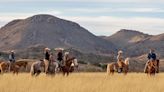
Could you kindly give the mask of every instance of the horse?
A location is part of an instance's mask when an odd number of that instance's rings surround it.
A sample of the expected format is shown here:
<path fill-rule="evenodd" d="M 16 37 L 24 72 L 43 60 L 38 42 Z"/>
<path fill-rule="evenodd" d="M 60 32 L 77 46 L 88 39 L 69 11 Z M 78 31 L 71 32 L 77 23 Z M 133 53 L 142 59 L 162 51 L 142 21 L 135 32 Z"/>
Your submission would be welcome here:
<path fill-rule="evenodd" d="M 42 60 L 38 61 L 32 63 L 30 72 L 33 77 L 34 75 L 37 76 L 41 73 L 41 67 L 44 66 L 44 61 Z"/>
<path fill-rule="evenodd" d="M 73 66 L 72 68 L 71 66 L 73 62 L 73 60 L 76 58 L 74 57 L 73 57 L 69 59 L 65 61 L 65 62 L 64 66 L 60 66 L 60 70 L 62 71 L 64 76 L 67 75 L 68 76 L 70 72 L 73 72 L 74 70 Z"/>
<path fill-rule="evenodd" d="M 72 72 L 76 70 L 77 71 L 78 71 L 79 65 L 77 59 L 76 58 L 72 60 L 72 62 L 70 72 Z"/>
<path fill-rule="evenodd" d="M 9 63 L 7 62 L 1 62 L 0 65 L 0 73 L 2 74 L 6 71 L 8 71 L 9 67 Z"/>
<path fill-rule="evenodd" d="M 157 59 L 158 60 L 152 61 L 147 62 L 145 67 L 144 72 L 148 74 L 149 75 L 155 75 L 155 73 L 159 73 L 159 62 L 161 62 Z"/>
<path fill-rule="evenodd" d="M 54 75 L 55 75 L 59 66 L 57 62 L 49 62 L 49 64 L 47 74 Z"/>
<path fill-rule="evenodd" d="M 19 74 L 18 73 L 20 69 L 20 65 L 19 67 L 18 65 L 14 63 L 10 63 L 10 66 L 9 71 L 12 71 L 14 75 L 15 74 Z"/>
<path fill-rule="evenodd" d="M 113 75 L 116 70 L 118 73 L 119 65 L 117 62 L 113 62 L 109 64 L 107 64 L 107 75 Z M 129 70 L 129 58 L 126 58 L 124 62 L 120 62 L 120 65 L 121 63 L 123 70 L 122 68 L 122 72 L 124 73 L 125 76 L 128 72 Z"/>
<path fill-rule="evenodd" d="M 27 71 L 27 68 L 28 62 L 23 60 L 19 60 L 13 63 L 16 64 L 14 65 L 21 67 L 22 67 L 26 70 L 24 71 Z"/>
<path fill-rule="evenodd" d="M 113 75 L 116 70 L 117 72 L 119 65 L 118 67 L 118 63 L 114 62 L 113 62 L 109 64 L 107 64 L 107 74 L 109 75 Z"/>
<path fill-rule="evenodd" d="M 20 67 L 16 65 L 13 63 L 8 62 L 4 61 L 0 63 L 0 71 L 1 73 L 13 71 L 13 74 L 18 74 L 18 72 L 20 68 Z"/>

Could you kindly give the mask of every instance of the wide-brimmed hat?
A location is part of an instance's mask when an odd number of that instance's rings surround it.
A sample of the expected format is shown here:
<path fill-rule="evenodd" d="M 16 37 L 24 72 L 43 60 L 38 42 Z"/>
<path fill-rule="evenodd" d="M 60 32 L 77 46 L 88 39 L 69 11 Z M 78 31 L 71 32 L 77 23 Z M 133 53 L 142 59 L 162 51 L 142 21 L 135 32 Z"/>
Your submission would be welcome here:
<path fill-rule="evenodd" d="M 121 50 L 117 52 L 119 53 L 117 54 L 122 54 L 124 52 Z"/>
<path fill-rule="evenodd" d="M 69 53 L 70 52 L 65 52 L 65 55 L 68 55 Z"/>
<path fill-rule="evenodd" d="M 49 48 L 45 48 L 46 52 L 47 51 L 51 50 Z"/>
<path fill-rule="evenodd" d="M 63 48 L 55 48 L 55 50 L 63 51 L 65 49 Z"/>
<path fill-rule="evenodd" d="M 16 51 L 12 50 L 10 52 L 14 53 Z"/>

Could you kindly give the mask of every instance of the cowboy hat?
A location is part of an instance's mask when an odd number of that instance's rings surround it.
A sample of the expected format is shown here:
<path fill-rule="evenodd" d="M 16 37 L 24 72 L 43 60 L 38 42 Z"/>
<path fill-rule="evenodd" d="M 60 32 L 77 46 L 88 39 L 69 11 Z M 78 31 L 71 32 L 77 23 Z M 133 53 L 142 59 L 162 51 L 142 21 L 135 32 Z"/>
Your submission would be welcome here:
<path fill-rule="evenodd" d="M 45 48 L 45 50 L 51 50 L 49 48 Z"/>
<path fill-rule="evenodd" d="M 62 50 L 63 52 L 64 48 L 55 48 L 55 50 Z"/>
<path fill-rule="evenodd" d="M 69 53 L 70 52 L 65 52 L 65 55 L 68 55 Z"/>
<path fill-rule="evenodd" d="M 119 53 L 117 54 L 122 54 L 124 52 L 121 50 L 117 52 Z"/>
<path fill-rule="evenodd" d="M 16 51 L 13 50 L 9 51 L 14 53 Z"/>

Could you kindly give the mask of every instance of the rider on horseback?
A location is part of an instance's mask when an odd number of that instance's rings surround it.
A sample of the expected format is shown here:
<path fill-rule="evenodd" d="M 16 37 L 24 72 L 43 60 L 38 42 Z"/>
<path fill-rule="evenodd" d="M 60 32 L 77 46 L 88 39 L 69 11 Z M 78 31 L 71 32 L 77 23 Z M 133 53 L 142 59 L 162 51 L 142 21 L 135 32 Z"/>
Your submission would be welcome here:
<path fill-rule="evenodd" d="M 122 64 L 124 60 L 123 59 L 123 54 L 122 56 L 123 52 L 123 51 L 120 50 L 119 52 L 118 50 L 117 61 L 119 67 L 118 72 L 122 72 L 123 68 Z"/>
<path fill-rule="evenodd" d="M 63 59 L 63 53 L 62 49 L 59 49 L 59 51 L 57 55 L 57 60 L 60 68 L 61 65 L 62 67 Z"/>
<path fill-rule="evenodd" d="M 49 53 L 50 49 L 49 48 L 45 48 L 45 53 L 44 51 L 45 58 L 44 59 L 45 69 L 45 73 L 48 73 L 48 69 L 50 57 L 50 51 Z"/>
<path fill-rule="evenodd" d="M 63 62 L 65 66 L 66 61 L 70 59 L 70 57 L 69 52 L 65 52 L 64 55 L 64 62 Z"/>
<path fill-rule="evenodd" d="M 12 51 L 10 51 L 9 57 L 9 61 L 13 63 L 15 62 L 15 53 L 12 49 Z"/>
<path fill-rule="evenodd" d="M 11 67 L 14 62 L 15 64 L 15 54 L 14 50 L 11 50 L 9 56 L 9 62 L 10 60 L 9 65 L 9 73 L 11 68 Z"/>
<path fill-rule="evenodd" d="M 150 49 L 150 53 L 149 51 L 147 58 L 148 58 L 148 62 L 147 60 L 144 71 L 146 74 L 147 70 L 148 64 L 150 62 L 156 62 L 157 58 L 156 60 L 156 55 L 153 49 Z M 156 66 L 157 66 L 157 65 L 156 64 Z"/>

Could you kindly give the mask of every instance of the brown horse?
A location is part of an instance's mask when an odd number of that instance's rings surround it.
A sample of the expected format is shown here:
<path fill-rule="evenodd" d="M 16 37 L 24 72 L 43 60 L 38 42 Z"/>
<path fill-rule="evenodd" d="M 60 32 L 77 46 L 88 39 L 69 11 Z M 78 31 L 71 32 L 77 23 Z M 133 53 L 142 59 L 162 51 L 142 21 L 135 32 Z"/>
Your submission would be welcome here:
<path fill-rule="evenodd" d="M 27 71 L 27 67 L 28 63 L 27 61 L 19 60 L 14 63 L 15 65 L 21 67 L 19 68 L 23 67 L 25 70 L 26 71 Z"/>
<path fill-rule="evenodd" d="M 0 65 L 0 72 L 3 73 L 6 71 L 8 71 L 9 67 L 9 63 L 7 62 L 1 62 Z"/>
<path fill-rule="evenodd" d="M 64 66 L 60 66 L 61 69 L 60 69 L 63 73 L 64 76 L 66 73 L 67 77 L 71 71 L 72 73 L 73 69 L 71 66 L 71 64 L 72 64 L 74 59 L 76 58 L 74 57 L 71 58 L 65 61 L 65 65 Z"/>
<path fill-rule="evenodd" d="M 119 65 L 118 67 L 118 63 L 114 62 L 113 62 L 109 64 L 107 64 L 107 74 L 109 75 L 113 75 L 116 70 L 117 72 Z"/>
<path fill-rule="evenodd" d="M 154 60 L 156 61 L 151 61 L 147 62 L 144 72 L 148 74 L 149 75 L 155 75 L 155 73 L 159 73 L 159 60 Z"/>
<path fill-rule="evenodd" d="M 19 66 L 14 63 L 10 63 L 10 71 L 14 72 L 12 73 L 14 74 L 18 74 L 19 70 L 20 70 L 20 66 Z"/>
<path fill-rule="evenodd" d="M 107 74 L 109 75 L 113 75 L 115 71 L 118 71 L 119 67 L 118 63 L 117 62 L 113 62 L 109 64 L 107 64 Z M 121 66 L 122 66 L 123 70 L 122 72 L 126 75 L 128 73 L 129 69 L 129 58 L 127 58 L 126 57 L 125 62 L 120 62 Z"/>

